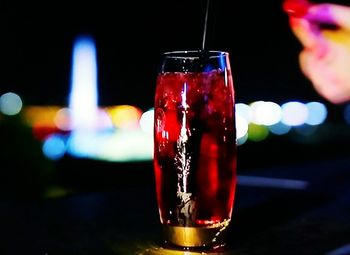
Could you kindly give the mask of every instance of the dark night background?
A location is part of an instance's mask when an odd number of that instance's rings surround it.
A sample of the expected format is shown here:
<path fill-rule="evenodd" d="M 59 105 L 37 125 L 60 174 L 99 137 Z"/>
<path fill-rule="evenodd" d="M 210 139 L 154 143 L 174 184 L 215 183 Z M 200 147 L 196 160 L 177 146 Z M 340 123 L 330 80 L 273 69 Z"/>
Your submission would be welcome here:
<path fill-rule="evenodd" d="M 107 105 L 128 103 L 146 108 L 152 107 L 155 80 L 160 54 L 165 51 L 201 48 L 205 10 L 205 1 L 181 1 L 126 1 L 115 3 L 111 1 L 93 2 L 79 1 L 47 3 L 30 2 L 18 5 L 14 3 L 2 4 L 0 11 L 1 40 L 0 45 L 1 63 L 0 92 L 13 91 L 23 96 L 25 104 L 66 104 L 70 83 L 71 54 L 74 39 L 81 34 L 91 35 L 95 39 L 98 57 L 100 104 Z M 287 16 L 282 12 L 282 1 L 230 1 L 220 0 L 211 2 L 207 39 L 207 48 L 228 51 L 231 55 L 231 63 L 235 81 L 237 101 L 247 103 L 257 99 L 281 102 L 294 99 L 301 100 L 322 100 L 314 92 L 309 83 L 299 71 L 298 60 L 299 44 L 291 33 L 288 24 Z"/>
<path fill-rule="evenodd" d="M 265 141 L 248 142 L 238 148 L 238 174 L 304 180 L 311 185 L 305 190 L 284 190 L 275 188 L 238 186 L 231 236 L 231 246 L 236 254 L 322 254 L 349 242 L 349 205 L 350 161 L 348 146 L 350 139 L 349 125 L 345 123 L 343 112 L 346 105 L 332 105 L 318 95 L 300 71 L 298 57 L 301 47 L 289 28 L 287 15 L 282 13 L 282 0 L 251 1 L 211 0 L 207 38 L 207 49 L 228 51 L 230 55 L 237 102 L 248 103 L 258 100 L 274 101 L 280 104 L 293 100 L 304 102 L 319 101 L 327 105 L 328 117 L 312 136 L 303 135 L 296 129 L 283 136 L 270 135 Z M 86 34 L 93 37 L 97 45 L 99 105 L 103 106 L 129 104 L 148 110 L 153 104 L 156 75 L 161 54 L 166 51 L 200 49 L 202 42 L 205 8 L 205 0 L 127 1 L 29 1 L 22 3 L 15 1 L 0 1 L 0 95 L 10 91 L 20 95 L 25 105 L 67 105 L 70 86 L 71 59 L 73 43 L 77 36 Z M 115 254 L 130 255 L 130 249 L 158 241 L 160 236 L 152 166 L 152 162 L 130 163 L 114 163 L 65 157 L 57 161 L 50 161 L 42 155 L 40 141 L 35 141 L 28 126 L 26 130 L 11 119 L 0 115 L 0 162 L 0 237 L 7 245 L 0 245 L 1 254 L 83 254 Z M 49 189 L 57 185 L 64 188 L 47 195 L 50 199 L 36 203 Z"/>

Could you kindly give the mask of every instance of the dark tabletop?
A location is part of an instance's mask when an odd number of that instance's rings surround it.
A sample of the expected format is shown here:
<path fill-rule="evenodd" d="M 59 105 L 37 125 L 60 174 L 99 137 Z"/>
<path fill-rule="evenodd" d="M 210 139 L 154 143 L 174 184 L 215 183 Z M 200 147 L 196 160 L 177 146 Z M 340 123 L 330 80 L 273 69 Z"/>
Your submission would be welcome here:
<path fill-rule="evenodd" d="M 0 227 L 1 239 L 0 254 L 32 254 L 49 255 L 59 254 L 63 255 L 78 254 L 152 254 L 151 250 L 159 252 L 153 254 L 164 254 L 159 248 L 162 244 L 161 229 L 155 195 L 153 170 L 151 162 L 143 162 L 135 164 L 109 164 L 86 160 L 78 160 L 79 168 L 65 168 L 62 162 L 61 186 L 52 188 L 51 195 L 39 199 L 3 196 L 0 205 Z M 231 225 L 228 232 L 226 254 L 349 254 L 337 252 L 339 248 L 346 247 L 350 242 L 350 159 L 335 159 L 284 166 L 251 169 L 239 175 L 234 211 Z M 278 185 L 283 182 L 279 179 L 300 180 L 304 185 Z M 255 176 L 269 178 L 264 181 L 252 182 L 249 178 Z M 95 171 L 87 170 L 88 166 Z M 270 182 L 278 178 L 278 182 Z"/>

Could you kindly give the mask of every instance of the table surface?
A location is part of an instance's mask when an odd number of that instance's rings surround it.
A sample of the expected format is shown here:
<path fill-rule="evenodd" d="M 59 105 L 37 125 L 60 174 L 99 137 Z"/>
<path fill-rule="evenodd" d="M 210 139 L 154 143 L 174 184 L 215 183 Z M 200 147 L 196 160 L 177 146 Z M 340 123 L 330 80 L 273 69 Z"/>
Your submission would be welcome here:
<path fill-rule="evenodd" d="M 86 183 L 62 196 L 52 197 L 38 200 L 2 198 L 0 204 L 0 227 L 1 239 L 0 254 L 38 254 L 43 255 L 59 254 L 63 255 L 78 254 L 140 254 L 191 254 L 189 253 L 177 253 L 161 249 L 161 229 L 155 195 L 153 170 L 149 162 L 136 167 L 113 165 L 115 175 L 103 178 L 101 173 L 97 176 L 85 173 L 98 184 L 92 188 Z M 336 159 L 249 170 L 239 175 L 235 205 L 231 224 L 227 236 L 227 250 L 221 254 L 340 254 L 350 254 L 345 252 L 341 253 L 341 249 L 346 250 L 350 243 L 350 159 Z M 81 177 L 82 169 L 65 185 L 72 188 L 77 182 L 84 183 L 87 177 Z M 298 180 L 307 185 L 301 186 L 289 185 L 286 179 Z M 252 176 L 258 176 L 257 181 L 252 181 Z"/>

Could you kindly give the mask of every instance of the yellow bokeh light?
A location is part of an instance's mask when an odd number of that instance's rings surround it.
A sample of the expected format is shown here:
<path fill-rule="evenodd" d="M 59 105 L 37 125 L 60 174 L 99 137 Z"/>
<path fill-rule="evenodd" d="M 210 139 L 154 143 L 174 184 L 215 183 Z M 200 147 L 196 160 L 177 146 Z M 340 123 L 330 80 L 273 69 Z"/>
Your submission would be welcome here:
<path fill-rule="evenodd" d="M 44 106 L 46 107 L 40 106 L 29 106 L 24 109 L 24 116 L 26 123 L 30 126 L 34 126 L 38 127 L 42 126 L 49 127 L 55 127 L 55 119 L 57 112 L 63 107 L 55 106 Z"/>
<path fill-rule="evenodd" d="M 108 107 L 105 109 L 108 114 L 110 117 L 114 126 L 118 128 L 126 129 L 133 128 L 137 128 L 139 125 L 139 121 L 142 115 L 142 111 L 138 108 L 134 106 L 128 105 L 117 105 L 119 106 Z"/>

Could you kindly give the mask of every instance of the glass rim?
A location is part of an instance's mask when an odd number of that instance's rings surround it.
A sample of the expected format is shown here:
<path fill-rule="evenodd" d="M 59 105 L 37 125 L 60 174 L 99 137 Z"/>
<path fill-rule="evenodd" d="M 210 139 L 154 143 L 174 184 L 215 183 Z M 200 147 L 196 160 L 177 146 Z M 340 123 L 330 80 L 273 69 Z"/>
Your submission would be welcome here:
<path fill-rule="evenodd" d="M 168 51 L 163 53 L 162 56 L 168 58 L 187 59 L 198 59 L 203 57 L 203 51 L 201 50 L 177 50 L 173 51 Z M 227 51 L 215 50 L 210 50 L 205 52 L 207 57 L 212 58 L 225 56 L 229 56 L 229 54 Z"/>

